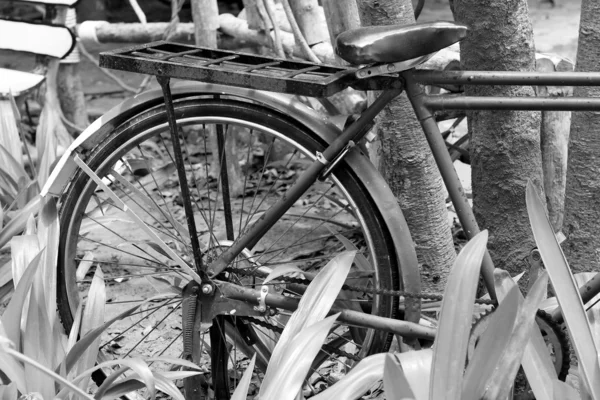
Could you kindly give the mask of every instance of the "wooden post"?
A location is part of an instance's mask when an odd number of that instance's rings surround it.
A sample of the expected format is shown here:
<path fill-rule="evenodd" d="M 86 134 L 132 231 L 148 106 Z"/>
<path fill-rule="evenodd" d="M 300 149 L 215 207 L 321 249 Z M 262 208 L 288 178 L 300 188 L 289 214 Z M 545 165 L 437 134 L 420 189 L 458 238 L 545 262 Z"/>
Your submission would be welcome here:
<path fill-rule="evenodd" d="M 76 46 L 71 53 L 64 59 L 60 61 L 57 76 L 57 84 L 58 96 L 63 114 L 67 121 L 67 128 L 73 136 L 77 136 L 81 130 L 86 128 L 89 124 L 84 94 L 79 72 L 79 65 L 80 57 L 78 48 Z M 76 21 L 76 14 L 75 9 L 69 8 L 67 12 L 65 25 L 71 29 L 75 29 Z"/>
<path fill-rule="evenodd" d="M 245 18 L 247 22 L 249 29 L 260 31 L 265 29 L 260 16 L 257 4 L 257 0 L 243 0 Z"/>
<path fill-rule="evenodd" d="M 334 49 L 336 45 L 335 41 L 338 35 L 348 30 L 360 27 L 360 19 L 356 0 L 323 0 L 323 6 L 328 28 L 330 40 Z M 340 64 L 345 64 L 345 62 L 337 57 Z"/>
<path fill-rule="evenodd" d="M 194 32 L 195 42 L 197 46 L 217 48 L 217 29 L 220 27 L 218 9 L 216 0 L 192 0 L 192 15 L 194 23 Z M 231 161 L 226 164 L 229 180 L 231 196 L 237 196 L 242 194 L 243 184 L 241 168 L 237 162 L 237 152 L 234 134 L 226 136 L 225 149 L 225 157 Z M 209 173 L 214 177 L 218 177 L 221 173 L 221 164 L 219 158 L 219 150 L 216 138 L 216 130 L 211 128 L 210 131 L 210 145 L 213 157 Z"/>
<path fill-rule="evenodd" d="M 541 141 L 544 188 L 550 220 L 555 231 L 560 231 L 563 224 L 567 166 L 567 158 L 571 118 L 571 112 L 565 111 L 543 111 L 541 123 Z M 573 71 L 574 67 L 573 63 L 564 59 L 547 55 L 538 55 L 536 62 L 536 70 L 542 72 L 567 71 Z M 567 87 L 537 86 L 535 91 L 538 96 L 558 97 L 571 96 L 574 88 Z"/>
<path fill-rule="evenodd" d="M 219 27 L 218 16 L 218 8 L 216 0 L 191 0 L 192 14 L 195 30 L 195 43 L 199 46 L 210 47 L 217 48 L 217 36 L 216 32 Z"/>
<path fill-rule="evenodd" d="M 325 16 L 317 0 L 289 0 L 289 3 L 300 29 L 309 46 L 313 46 L 318 43 L 328 41 L 329 37 Z"/>

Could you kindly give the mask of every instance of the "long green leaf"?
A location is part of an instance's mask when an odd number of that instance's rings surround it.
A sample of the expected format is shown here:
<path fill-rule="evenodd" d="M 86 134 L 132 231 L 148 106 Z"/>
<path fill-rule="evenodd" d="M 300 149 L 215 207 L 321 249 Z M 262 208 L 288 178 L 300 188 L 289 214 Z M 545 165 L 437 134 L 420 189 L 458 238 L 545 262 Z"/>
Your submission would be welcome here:
<path fill-rule="evenodd" d="M 41 280 L 38 274 L 34 280 L 30 295 L 30 301 L 23 338 L 23 346 L 22 353 L 30 359 L 34 360 L 47 369 L 53 369 L 54 353 L 56 343 L 53 342 L 52 330 L 46 310 L 46 302 L 43 290 Z M 38 365 L 31 363 L 25 363 L 25 371 L 27 379 L 27 388 L 28 392 L 40 392 L 43 398 L 53 398 L 55 394 L 54 378 L 44 370 L 40 369 Z"/>
<path fill-rule="evenodd" d="M 127 379 L 116 384 L 106 392 L 103 398 L 105 400 L 111 400 L 122 396 L 135 390 L 143 389 L 145 385 L 140 381 L 138 376 L 136 374 Z M 156 388 L 165 393 L 171 398 L 177 400 L 185 400 L 179 389 L 167 378 L 161 374 L 154 372 L 154 378 L 156 382 Z"/>
<path fill-rule="evenodd" d="M 26 393 L 26 382 L 24 368 L 18 361 L 5 352 L 9 348 L 14 347 L 14 343 L 11 342 L 7 336 L 2 322 L 0 319 L 0 369 L 11 381 L 15 383 L 18 389 L 22 393 Z"/>
<path fill-rule="evenodd" d="M 407 380 L 415 396 L 415 400 L 427 400 L 429 397 L 430 380 L 434 353 L 430 348 L 417 351 L 410 351 L 396 354 L 396 356 L 399 360 Z"/>
<path fill-rule="evenodd" d="M 122 367 L 117 371 L 109 376 L 99 388 L 94 397 L 98 399 L 102 398 L 109 388 L 112 386 L 114 381 L 126 371 L 130 369 L 136 373 L 136 378 L 140 379 L 144 384 L 150 395 L 150 399 L 154 399 L 156 396 L 156 382 L 153 373 L 145 362 L 140 359 L 133 358 L 131 359 L 122 359 L 120 363 Z"/>
<path fill-rule="evenodd" d="M 42 256 L 42 251 L 29 263 L 29 265 L 22 276 L 10 302 L 1 318 L 2 323 L 5 327 L 7 336 L 17 347 L 17 350 L 20 350 L 21 334 L 21 322 L 25 301 L 32 285 L 35 274 L 39 266 L 39 262 Z"/>
<path fill-rule="evenodd" d="M 557 379 L 553 381 L 553 386 L 552 384 L 553 392 L 553 400 L 580 400 L 581 397 L 577 391 L 572 387 L 566 383 L 561 381 Z"/>
<path fill-rule="evenodd" d="M 17 400 L 19 397 L 17 391 L 17 387 L 15 383 L 12 382 L 7 385 L 0 385 L 0 400 Z"/>
<path fill-rule="evenodd" d="M 17 181 L 22 177 L 23 177 L 29 180 L 29 178 L 24 168 L 16 159 L 5 147 L 0 144 L 0 155 L 6 162 L 5 166 L 11 169 L 13 174 Z M 19 159 L 21 153 L 19 151 Z"/>
<path fill-rule="evenodd" d="M 45 200 L 38 218 L 38 239 L 41 246 L 45 246 L 46 250 L 40 273 L 43 279 L 43 288 L 46 298 L 47 313 L 51 325 L 54 325 L 57 315 L 56 311 L 57 307 L 56 292 L 57 294 L 57 270 L 58 248 L 60 233 L 55 197 L 48 197 Z"/>
<path fill-rule="evenodd" d="M 363 394 L 377 382 L 382 379 L 384 371 L 384 366 L 386 354 L 380 353 L 366 357 L 362 360 L 346 375 L 333 385 L 326 390 L 312 397 L 311 400 L 324 400 L 335 399 L 352 400 L 360 398 Z"/>
<path fill-rule="evenodd" d="M 95 272 L 88 294 L 88 298 L 83 311 L 81 326 L 81 334 L 85 335 L 104 323 L 104 309 L 106 301 L 106 291 L 104 279 L 104 275 L 100 266 L 97 266 Z M 75 372 L 76 374 L 91 367 L 95 364 L 98 357 L 101 338 L 97 337 L 81 356 L 77 365 Z M 88 379 L 82 381 L 79 385 L 82 389 L 87 388 Z"/>
<path fill-rule="evenodd" d="M 497 361 L 499 360 L 507 345 L 514 326 L 519 306 L 519 300 L 517 295 L 518 287 L 513 287 L 509 292 L 504 294 L 499 306 L 495 312 L 489 317 L 491 319 L 487 328 L 478 343 L 472 358 L 465 372 L 462 395 L 462 400 L 480 400 L 485 390 L 487 383 L 497 365 Z"/>
<path fill-rule="evenodd" d="M 0 232 L 0 249 L 4 247 L 11 239 L 13 237 L 21 233 L 25 228 L 29 216 L 36 215 L 41 205 L 41 196 L 38 195 L 29 202 L 26 207 L 20 210 L 4 227 Z"/>
<path fill-rule="evenodd" d="M 543 262 L 547 270 L 560 306 L 562 310 L 572 344 L 577 354 L 579 363 L 593 399 L 600 400 L 600 368 L 597 357 L 597 350 L 582 301 L 565 257 L 553 231 L 550 223 L 546 215 L 545 208 L 532 183 L 528 182 L 526 195 L 527 209 L 534 237 L 541 254 Z"/>
<path fill-rule="evenodd" d="M 281 353 L 280 362 L 275 365 L 269 364 L 267 371 L 274 371 L 269 375 L 265 374 L 259 393 L 260 397 L 265 399 L 292 400 L 296 397 L 302 386 L 303 382 L 307 375 L 314 359 L 320 350 L 339 314 L 336 314 L 321 321 L 315 323 L 305 328 L 293 337 L 286 345 Z M 278 342 L 276 349 L 280 347 Z"/>
<path fill-rule="evenodd" d="M 277 372 L 278 366 L 283 361 L 282 356 L 289 341 L 305 328 L 324 318 L 328 313 L 340 290 L 351 267 L 355 252 L 342 252 L 334 258 L 320 271 L 307 288 L 306 292 L 300 301 L 297 309 L 292 315 L 280 337 L 271 357 L 264 379 L 270 381 L 272 375 Z"/>
<path fill-rule="evenodd" d="M 460 400 L 463 383 L 463 374 L 471 326 L 473 307 L 481 264 L 485 250 L 488 236 L 487 231 L 482 231 L 470 240 L 460 253 L 449 275 L 444 295 L 435 343 L 435 347 L 430 385 L 430 399 Z"/>
<path fill-rule="evenodd" d="M 57 374 L 53 371 L 47 368 L 36 361 L 12 349 L 5 349 L 5 352 L 17 360 L 26 364 L 33 366 L 41 371 L 46 375 L 50 377 L 57 383 L 66 387 L 83 398 L 90 400 L 93 400 L 93 398 L 66 379 Z M 27 394 L 27 391 L 22 392 Z M 1 347 L 0 351 L 2 351 Z"/>
<path fill-rule="evenodd" d="M 67 371 L 71 371 L 74 365 L 82 356 L 85 351 L 94 341 L 100 337 L 105 330 L 117 321 L 127 317 L 140 308 L 141 306 L 159 298 L 158 296 L 150 298 L 143 302 L 129 309 L 114 317 L 100 326 L 90 331 L 76 343 L 67 355 L 64 362 Z M 179 365 L 190 366 L 184 360 L 178 359 Z M 162 361 L 169 360 L 169 358 L 162 357 L 153 359 Z M 103 363 L 96 367 L 102 367 L 107 363 Z M 91 368 L 88 373 L 93 372 L 94 368 Z M 85 374 L 86 370 L 80 374 L 81 375 Z M 167 362 L 175 363 L 171 358 L 172 361 Z"/>
<path fill-rule="evenodd" d="M 401 366 L 394 355 L 388 353 L 385 360 L 383 381 L 386 398 L 391 399 L 414 399 L 415 397 Z"/>
<path fill-rule="evenodd" d="M 547 383 L 557 379 L 557 373 L 549 353 L 544 339 L 539 329 L 532 329 L 528 342 L 525 348 L 522 360 L 522 365 L 528 380 L 533 391 L 537 398 L 542 399 L 552 399 L 552 386 Z M 496 270 L 494 274 L 496 282 L 496 291 L 500 299 L 503 299 L 507 292 L 518 286 L 507 272 L 502 270 Z M 523 304 L 524 299 L 519 289 L 517 292 L 519 307 Z"/>
<path fill-rule="evenodd" d="M 246 400 L 247 398 L 248 391 L 251 380 L 256 359 L 256 352 L 252 358 L 237 386 L 230 400 Z"/>
<path fill-rule="evenodd" d="M 511 384 L 514 380 L 518 371 L 525 348 L 523 344 L 528 342 L 532 330 L 535 324 L 535 316 L 540 303 L 543 299 L 547 291 L 548 277 L 545 271 L 540 274 L 536 281 L 532 286 L 521 308 L 508 344 L 500 360 L 498 360 L 497 367 L 489 382 L 489 384 L 483 398 L 487 400 L 506 399 L 511 389 Z"/>

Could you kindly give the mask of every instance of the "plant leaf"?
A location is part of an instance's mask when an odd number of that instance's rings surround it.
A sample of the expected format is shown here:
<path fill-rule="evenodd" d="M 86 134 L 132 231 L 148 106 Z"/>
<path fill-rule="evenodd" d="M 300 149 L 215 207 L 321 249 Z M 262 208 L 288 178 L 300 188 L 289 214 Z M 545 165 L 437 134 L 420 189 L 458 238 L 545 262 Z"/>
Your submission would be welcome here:
<path fill-rule="evenodd" d="M 350 370 L 350 372 L 333 385 L 326 390 L 312 397 L 311 400 L 330 400 L 328 399 L 352 400 L 360 398 L 365 392 L 377 382 L 382 379 L 384 372 L 384 366 L 386 354 L 380 353 L 366 357 L 362 360 Z"/>
<path fill-rule="evenodd" d="M 53 398 L 55 394 L 54 382 L 55 378 L 40 367 L 40 365 L 47 369 L 53 369 L 54 353 L 56 343 L 53 342 L 52 329 L 48 317 L 46 309 L 46 302 L 39 273 L 34 279 L 33 285 L 30 294 L 30 301 L 26 321 L 26 325 L 23 334 L 23 345 L 22 354 L 32 360 L 35 360 L 37 364 L 29 363 L 25 363 L 25 370 L 28 392 L 39 392 L 43 398 Z"/>
<path fill-rule="evenodd" d="M 572 387 L 566 383 L 557 379 L 554 380 L 552 385 L 554 400 L 580 400 L 581 398 L 578 392 Z"/>
<path fill-rule="evenodd" d="M 280 349 L 281 354 L 280 363 L 276 364 L 269 363 L 268 367 L 259 392 L 259 396 L 266 399 L 293 400 L 301 389 L 302 384 L 308 373 L 315 357 L 321 349 L 323 344 L 340 313 L 319 321 L 305 328 L 294 336 L 284 347 L 280 346 L 281 340 L 277 345 L 274 354 Z"/>
<path fill-rule="evenodd" d="M 393 399 L 414 399 L 415 397 L 408 381 L 401 366 L 394 355 L 388 353 L 385 358 L 383 382 L 386 395 L 386 398 Z"/>
<path fill-rule="evenodd" d="M 5 349 L 5 353 L 10 356 L 19 361 L 28 365 L 33 366 L 42 372 L 47 376 L 51 377 L 55 382 L 61 385 L 66 386 L 66 389 L 70 390 L 82 397 L 86 399 L 93 400 L 93 398 L 73 384 L 68 380 L 42 365 L 36 361 L 12 349 Z M 0 354 L 2 354 L 2 347 L 0 347 Z M 26 390 L 21 393 L 28 393 Z M 54 396 L 50 397 L 54 399 Z M 54 388 L 54 385 L 51 386 Z"/>
<path fill-rule="evenodd" d="M 503 353 L 491 378 L 486 392 L 483 398 L 491 400 L 507 398 L 511 389 L 511 384 L 514 380 L 518 371 L 525 348 L 523 344 L 527 342 L 530 336 L 535 323 L 535 316 L 540 303 L 543 299 L 547 292 L 548 277 L 547 273 L 543 270 L 531 288 L 521 307 L 506 349 Z"/>
<path fill-rule="evenodd" d="M 89 332 L 78 341 L 69 352 L 66 357 L 64 362 L 67 371 L 70 371 L 85 351 L 96 339 L 100 337 L 103 332 L 115 322 L 127 317 L 137 310 L 143 305 L 155 299 L 151 298 L 125 311 L 106 322 L 103 325 L 96 328 Z M 103 363 L 96 367 L 98 368 L 87 370 L 90 372 L 105 365 L 107 363 Z M 186 365 L 183 360 L 178 359 L 181 365 Z M 167 358 L 162 357 L 155 359 L 159 360 L 163 360 Z M 81 375 L 88 371 L 83 371 L 80 375 Z"/>
<path fill-rule="evenodd" d="M 94 260 L 94 253 L 90 251 L 85 251 L 84 255 L 80 261 L 76 271 L 76 280 L 79 281 L 84 279 L 92 265 Z"/>
<path fill-rule="evenodd" d="M 402 353 L 397 353 L 396 356 L 399 360 L 405 375 L 414 394 L 416 400 L 427 400 L 429 397 L 429 392 L 432 367 L 434 354 L 431 348 L 417 351 L 410 351 Z"/>
<path fill-rule="evenodd" d="M 239 382 L 237 387 L 232 395 L 231 400 L 246 400 L 247 398 L 248 391 L 251 380 L 256 359 L 256 352 L 252 358 L 242 377 Z"/>
<path fill-rule="evenodd" d="M 532 330 L 521 361 L 522 365 L 531 387 L 536 397 L 541 399 L 545 398 L 549 399 L 552 398 L 552 386 L 547 383 L 557 379 L 557 375 L 556 370 L 549 353 L 546 343 L 539 330 L 534 327 Z M 509 291 L 518 286 L 506 271 L 496 270 L 494 274 L 496 282 L 496 290 L 500 300 Z M 519 307 L 523 304 L 524 299 L 519 289 L 517 292 Z"/>
<path fill-rule="evenodd" d="M 97 266 L 95 272 L 91 285 L 89 289 L 87 301 L 84 307 L 81 324 L 81 336 L 85 335 L 104 323 L 104 309 L 106 301 L 106 291 L 104 279 L 104 275 L 100 266 Z M 100 337 L 97 337 L 86 350 L 81 355 L 74 373 L 77 374 L 81 371 L 88 369 L 95 364 L 98 357 L 100 341 Z M 79 388 L 86 389 L 89 381 L 86 379 L 79 383 Z M 69 369 L 67 364 L 67 371 Z"/>
<path fill-rule="evenodd" d="M 41 205 L 41 196 L 38 195 L 34 198 L 9 221 L 0 232 L 0 248 L 4 247 L 11 239 L 13 237 L 21 233 L 25 228 L 29 216 L 36 215 Z"/>
<path fill-rule="evenodd" d="M 119 365 L 123 366 L 118 370 L 110 375 L 100 387 L 94 397 L 98 399 L 102 398 L 105 393 L 111 386 L 116 379 L 129 369 L 133 370 L 136 374 L 136 378 L 141 380 L 151 396 L 149 397 L 154 400 L 156 396 L 156 381 L 152 372 L 146 363 L 140 359 L 134 358 L 128 359 L 121 359 Z"/>
<path fill-rule="evenodd" d="M 0 385 L 0 400 L 17 400 L 19 397 L 17 392 L 17 388 L 16 383 L 12 382 L 7 385 Z"/>
<path fill-rule="evenodd" d="M 552 227 L 546 215 L 544 207 L 532 183 L 528 182 L 526 193 L 527 209 L 534 237 L 555 292 L 559 305 L 563 311 L 563 315 L 568 329 L 572 345 L 576 352 L 579 364 L 592 396 L 596 400 L 600 400 L 600 368 L 597 357 L 597 349 L 589 326 L 589 322 L 577 287 L 565 257 L 553 231 Z"/>
<path fill-rule="evenodd" d="M 22 314 L 24 310 L 24 305 L 33 282 L 35 275 L 40 263 L 39 262 L 42 256 L 41 251 L 29 264 L 29 265 L 21 277 L 10 302 L 1 318 L 2 324 L 5 326 L 7 338 L 17 346 L 17 351 L 20 351 L 21 333 L 21 324 Z"/>
<path fill-rule="evenodd" d="M 485 252 L 488 235 L 486 231 L 482 231 L 470 240 L 460 252 L 449 275 L 442 303 L 438 329 L 435 341 L 435 348 L 430 385 L 430 399 L 460 400 L 464 369 L 472 318 L 473 307 L 482 259 Z"/>
<path fill-rule="evenodd" d="M 56 207 L 56 199 L 53 197 L 48 197 L 44 202 L 42 209 L 38 218 L 38 230 L 37 234 L 40 245 L 45 246 L 46 249 L 40 270 L 43 284 L 43 291 L 46 298 L 46 305 L 48 318 L 51 326 L 53 326 L 57 318 L 57 312 L 56 314 L 57 304 L 56 296 L 57 290 L 57 269 L 58 249 L 60 233 L 58 218 L 58 213 Z"/>
<path fill-rule="evenodd" d="M 15 178 L 16 181 L 23 177 L 29 181 L 29 178 L 24 168 L 8 150 L 0 143 L 0 158 L 5 160 L 6 164 L 4 164 L 8 169 L 5 171 Z M 21 152 L 17 152 L 18 155 L 20 159 Z M 9 170 L 13 172 L 8 172 Z M 19 148 L 20 150 L 20 143 Z"/>
<path fill-rule="evenodd" d="M 15 383 L 20 393 L 26 393 L 27 389 L 24 368 L 20 363 L 4 351 L 14 345 L 7 336 L 1 320 L 0 321 L 0 369 L 11 381 Z"/>
<path fill-rule="evenodd" d="M 508 293 L 504 293 L 504 297 L 495 311 L 489 318 L 491 319 L 487 328 L 482 335 L 465 372 L 462 395 L 463 400 L 476 400 L 481 399 L 486 387 L 488 381 L 496 367 L 499 360 L 507 345 L 514 326 L 519 307 L 518 288 L 515 285 Z M 496 288 L 498 292 L 498 286 Z"/>
<path fill-rule="evenodd" d="M 280 337 L 271 357 L 267 370 L 265 374 L 264 380 L 273 379 L 269 377 L 275 373 L 282 360 L 282 356 L 289 341 L 305 328 L 321 320 L 327 315 L 341 288 L 350 269 L 355 252 L 342 252 L 331 260 L 326 266 L 322 268 L 307 288 L 305 294 L 301 299 L 297 309 L 292 315 Z"/>

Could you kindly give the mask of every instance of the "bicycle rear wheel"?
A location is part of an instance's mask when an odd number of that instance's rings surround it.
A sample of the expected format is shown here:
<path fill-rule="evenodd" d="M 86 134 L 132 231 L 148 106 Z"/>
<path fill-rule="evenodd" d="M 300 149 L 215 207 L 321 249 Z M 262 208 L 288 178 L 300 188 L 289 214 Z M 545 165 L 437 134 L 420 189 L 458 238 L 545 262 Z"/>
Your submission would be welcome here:
<path fill-rule="evenodd" d="M 204 261 L 210 263 L 280 197 L 325 146 L 321 139 L 289 117 L 248 102 L 195 98 L 176 101 L 175 108 L 194 213 Z M 279 265 L 293 265 L 304 271 L 316 272 L 340 251 L 355 246 L 366 262 L 354 263 L 347 284 L 395 290 L 400 287 L 394 244 L 383 220 L 365 186 L 343 161 L 324 182 L 317 181 L 251 249 L 245 249 L 229 267 L 223 278 L 235 283 L 260 289 L 264 274 Z M 105 321 L 133 305 L 142 303 L 167 286 L 182 287 L 185 283 L 180 271 L 145 235 L 83 171 L 77 171 L 59 203 L 61 228 L 58 267 L 58 290 L 59 312 L 66 329 L 70 330 L 78 301 L 85 301 L 94 264 L 103 270 L 108 292 Z M 86 155 L 85 162 L 147 225 L 187 262 L 193 260 L 184 212 L 181 206 L 179 187 L 165 109 L 161 106 L 147 111 L 116 127 L 110 137 Z M 264 369 L 281 328 L 285 326 L 289 313 L 278 309 L 276 315 L 256 319 L 233 315 L 216 318 L 210 331 L 201 340 L 209 376 L 216 365 L 209 360 L 221 356 L 221 383 L 206 379 L 207 385 L 233 387 L 250 353 L 258 352 L 258 368 Z M 167 355 L 178 357 L 182 354 L 181 321 L 181 298 L 170 297 L 145 306 L 143 311 L 117 323 L 103 335 L 101 347 L 103 358 Z M 338 354 L 359 358 L 389 349 L 391 334 L 339 325 L 330 335 L 321 365 L 314 368 L 308 382 L 329 384 L 328 373 L 333 368 L 351 368 L 352 361 Z M 349 295 L 346 303 L 357 309 L 388 318 L 397 318 L 398 298 L 363 293 Z M 240 164 L 243 174 L 237 181 L 230 173 L 228 191 L 223 191 L 221 165 Z M 302 296 L 296 286 L 276 281 L 276 291 L 289 296 Z M 222 134 L 226 143 L 235 143 L 231 151 L 219 154 L 214 137 L 215 132 Z M 216 355 L 210 339 L 219 331 L 226 346 Z M 321 369 L 324 362 L 329 370 Z"/>

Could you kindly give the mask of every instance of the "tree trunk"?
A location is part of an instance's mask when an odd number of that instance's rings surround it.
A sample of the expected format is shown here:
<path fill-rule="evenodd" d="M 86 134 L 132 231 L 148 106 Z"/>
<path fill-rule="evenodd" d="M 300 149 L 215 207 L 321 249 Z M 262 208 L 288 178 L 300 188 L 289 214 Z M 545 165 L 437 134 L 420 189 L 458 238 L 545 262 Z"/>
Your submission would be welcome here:
<path fill-rule="evenodd" d="M 418 121 L 413 113 L 412 107 L 406 96 L 402 95 L 389 104 L 378 119 L 378 131 L 381 143 L 379 147 L 380 157 L 380 170 L 389 183 L 392 190 L 397 197 L 406 218 L 413 238 L 416 244 L 424 290 L 438 292 L 443 290 L 448 272 L 456 257 L 445 202 L 445 195 L 441 178 Z M 410 0 L 362 0 L 358 2 L 363 25 L 406 24 L 414 23 L 413 8 Z"/>
<path fill-rule="evenodd" d="M 513 275 L 522 271 L 525 265 L 523 261 L 535 246 L 526 212 L 525 191 L 528 179 L 532 180 L 538 188 L 542 188 L 541 158 L 539 128 L 540 124 L 540 112 L 489 111 L 468 112 L 469 122 L 474 212 L 480 227 L 490 231 L 488 248 L 497 267 L 508 270 Z M 467 38 L 461 42 L 461 62 L 464 70 L 484 70 L 535 71 L 533 35 L 526 0 L 495 1 L 491 0 L 454 0 L 455 19 L 472 27 Z M 534 91 L 529 87 L 507 87 L 467 86 L 464 94 L 474 96 L 532 96 Z"/>
<path fill-rule="evenodd" d="M 572 117 L 567 174 L 567 182 L 565 206 L 565 221 L 563 231 L 568 238 L 563 248 L 574 272 L 589 271 L 596 271 L 600 265 L 600 139 L 597 128 L 600 124 L 600 115 L 596 112 L 576 112 Z M 600 3 L 593 0 L 583 0 L 582 4 L 576 67 L 577 71 L 600 71 Z M 574 96 L 600 97 L 600 87 L 579 87 L 574 90 Z"/>

